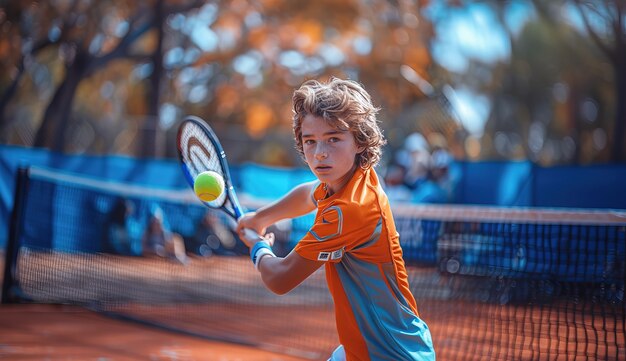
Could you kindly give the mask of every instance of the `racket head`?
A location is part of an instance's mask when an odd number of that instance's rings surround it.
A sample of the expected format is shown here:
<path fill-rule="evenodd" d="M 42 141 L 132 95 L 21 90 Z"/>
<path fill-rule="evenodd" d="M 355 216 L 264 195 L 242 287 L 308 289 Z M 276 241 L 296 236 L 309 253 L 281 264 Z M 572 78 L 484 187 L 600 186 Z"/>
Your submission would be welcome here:
<path fill-rule="evenodd" d="M 199 117 L 191 116 L 187 116 L 183 121 L 179 127 L 177 137 L 177 147 L 182 170 L 185 178 L 193 190 L 194 185 L 194 181 L 197 175 L 205 171 L 214 171 L 223 177 L 225 186 L 224 192 L 214 200 L 209 202 L 201 201 L 208 207 L 221 209 L 234 218 L 237 219 L 241 216 L 242 212 L 233 187 L 225 153 L 216 135 L 209 125 Z"/>

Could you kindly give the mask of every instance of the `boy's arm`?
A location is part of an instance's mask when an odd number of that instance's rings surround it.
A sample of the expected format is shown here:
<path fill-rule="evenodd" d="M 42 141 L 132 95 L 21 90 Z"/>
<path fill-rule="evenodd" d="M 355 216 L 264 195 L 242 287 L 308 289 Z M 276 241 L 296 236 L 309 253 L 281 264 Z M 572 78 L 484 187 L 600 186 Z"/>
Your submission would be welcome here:
<path fill-rule="evenodd" d="M 247 238 L 244 229 L 249 228 L 255 229 L 262 234 L 266 227 L 283 219 L 293 218 L 304 215 L 314 210 L 316 206 L 312 198 L 312 191 L 319 182 L 313 181 L 299 185 L 282 198 L 254 212 L 245 215 L 239 220 L 237 230 L 242 240 L 253 251 L 253 247 L 260 242 L 273 244 L 273 235 L 268 235 L 260 238 L 256 237 Z M 268 289 L 277 294 L 284 294 L 297 286 L 320 267 L 323 262 L 309 260 L 301 256 L 292 250 L 286 257 L 271 257 L 267 257 L 267 253 L 260 252 L 256 267 L 261 274 L 262 280 Z"/>
<path fill-rule="evenodd" d="M 273 292 L 280 295 L 285 294 L 297 286 L 325 263 L 323 262 L 310 260 L 301 256 L 296 252 L 292 250 L 286 257 L 262 257 L 259 261 L 258 268 L 263 282 L 268 289 Z"/>
<path fill-rule="evenodd" d="M 278 200 L 268 205 L 262 207 L 253 213 L 252 217 L 245 217 L 238 224 L 237 230 L 240 234 L 241 228 L 253 228 L 259 232 L 264 231 L 265 228 L 281 220 L 299 217 L 313 211 L 316 207 L 311 196 L 312 192 L 318 181 L 311 181 L 297 186 L 284 196 Z"/>

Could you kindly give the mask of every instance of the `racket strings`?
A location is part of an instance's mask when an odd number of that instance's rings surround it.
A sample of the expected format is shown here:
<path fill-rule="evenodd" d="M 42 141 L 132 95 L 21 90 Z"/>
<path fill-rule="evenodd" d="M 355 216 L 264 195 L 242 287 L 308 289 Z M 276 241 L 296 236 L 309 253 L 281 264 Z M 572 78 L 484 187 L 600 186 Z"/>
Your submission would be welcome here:
<path fill-rule="evenodd" d="M 224 171 L 221 164 L 218 152 L 213 143 L 200 126 L 192 122 L 187 122 L 181 129 L 179 143 L 182 160 L 185 163 L 190 174 L 194 179 L 199 174 L 205 171 L 213 171 L 224 177 Z M 226 192 L 223 192 L 219 197 L 214 200 L 209 202 L 204 202 L 209 206 L 215 208 L 226 206 L 227 202 Z M 229 204 L 228 207 L 233 208 Z"/>

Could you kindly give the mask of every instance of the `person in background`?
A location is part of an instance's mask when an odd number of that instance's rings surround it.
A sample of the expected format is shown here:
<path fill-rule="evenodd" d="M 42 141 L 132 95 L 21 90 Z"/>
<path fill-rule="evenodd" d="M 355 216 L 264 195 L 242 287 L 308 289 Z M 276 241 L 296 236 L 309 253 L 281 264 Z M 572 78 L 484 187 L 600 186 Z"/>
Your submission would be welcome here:
<path fill-rule="evenodd" d="M 430 148 L 428 142 L 421 133 L 414 132 L 405 139 L 403 149 L 398 152 L 398 163 L 406 168 L 404 179 L 404 184 L 413 192 L 419 189 L 422 183 L 427 180 L 431 161 Z"/>
<path fill-rule="evenodd" d="M 182 236 L 175 232 L 171 232 L 165 219 L 163 210 L 156 204 L 151 209 L 148 221 L 147 227 L 142 238 L 143 250 L 143 255 L 156 255 L 160 257 L 166 257 L 175 259 L 184 264 L 187 260 L 185 245 Z"/>
<path fill-rule="evenodd" d="M 103 246 L 103 251 L 107 253 L 111 253 L 123 255 L 128 255 L 132 254 L 131 249 L 131 242 L 127 223 L 127 219 L 133 211 L 134 207 L 131 201 L 123 198 L 118 198 L 114 203 L 105 223 L 105 242 Z"/>
<path fill-rule="evenodd" d="M 388 167 L 384 179 L 384 187 L 389 196 L 390 202 L 405 203 L 446 203 L 448 199 L 446 192 L 433 177 L 433 162 L 430 151 L 430 146 L 425 137 L 418 132 L 414 132 L 406 138 L 403 146 L 397 153 L 393 162 Z"/>
<path fill-rule="evenodd" d="M 431 146 L 431 158 L 430 177 L 445 193 L 445 198 L 446 202 L 451 202 L 453 198 L 454 186 L 449 169 L 452 162 L 453 158 L 450 152 L 446 138 L 440 132 L 434 132 L 429 135 L 428 139 Z"/>
<path fill-rule="evenodd" d="M 405 166 L 396 162 L 391 162 L 386 168 L 383 180 L 383 186 L 390 202 L 393 203 L 409 202 L 412 197 L 411 189 L 405 184 L 405 178 L 407 170 Z"/>
<path fill-rule="evenodd" d="M 432 155 L 432 161 L 430 173 L 430 177 L 435 184 L 444 192 L 443 196 L 445 199 L 445 203 L 451 202 L 453 198 L 454 188 L 454 184 L 449 172 L 450 165 L 453 159 L 449 152 L 446 150 L 435 150 Z"/>

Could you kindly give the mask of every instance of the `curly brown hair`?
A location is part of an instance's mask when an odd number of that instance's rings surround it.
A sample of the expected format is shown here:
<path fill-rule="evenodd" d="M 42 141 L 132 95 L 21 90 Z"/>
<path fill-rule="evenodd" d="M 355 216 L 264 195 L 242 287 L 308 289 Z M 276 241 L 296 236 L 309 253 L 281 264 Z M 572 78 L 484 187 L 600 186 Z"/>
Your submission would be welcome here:
<path fill-rule="evenodd" d="M 308 114 L 323 118 L 330 125 L 336 129 L 343 131 L 349 131 L 354 135 L 356 145 L 365 149 L 356 156 L 355 163 L 365 170 L 374 166 L 380 161 L 382 153 L 382 146 L 387 143 L 378 124 L 377 115 L 379 109 L 373 105 L 370 96 L 358 82 L 331 77 L 325 84 L 316 80 L 309 80 L 303 83 L 294 93 L 292 98 L 293 104 L 293 127 L 296 149 L 304 159 L 304 154 L 301 136 L 302 132 L 301 128 L 304 117 Z"/>

